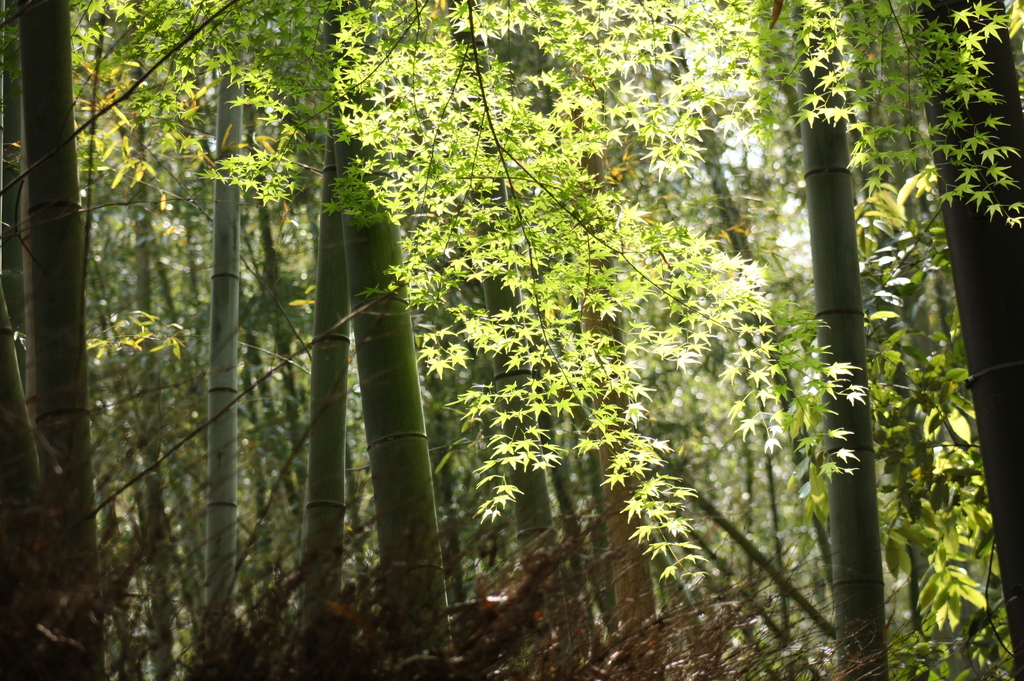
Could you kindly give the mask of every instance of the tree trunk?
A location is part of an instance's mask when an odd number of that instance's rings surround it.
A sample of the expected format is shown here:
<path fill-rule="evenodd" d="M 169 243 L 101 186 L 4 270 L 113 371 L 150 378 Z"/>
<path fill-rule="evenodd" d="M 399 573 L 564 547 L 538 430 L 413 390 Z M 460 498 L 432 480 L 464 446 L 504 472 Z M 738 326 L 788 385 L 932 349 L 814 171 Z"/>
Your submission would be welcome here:
<path fill-rule="evenodd" d="M 281 283 L 279 269 L 280 257 L 275 247 L 271 225 L 271 211 L 262 205 L 259 209 L 259 228 L 264 257 L 263 286 L 270 299 L 271 321 L 271 329 L 274 342 L 274 351 L 278 357 L 290 357 L 292 352 L 292 342 L 295 336 L 294 327 L 287 315 L 287 307 L 284 301 L 291 299 Z M 286 363 L 277 370 L 282 380 L 285 396 L 281 402 L 284 410 L 278 415 L 278 422 L 283 421 L 287 430 L 291 450 L 296 450 L 302 446 L 305 436 L 301 429 L 298 414 L 298 405 L 304 401 L 304 396 L 300 397 L 295 381 L 294 368 L 293 363 Z"/>
<path fill-rule="evenodd" d="M 208 411 L 208 490 L 206 544 L 206 577 L 205 598 L 214 629 L 228 625 L 217 620 L 230 619 L 233 608 L 237 542 L 237 406 L 234 402 L 237 397 L 240 201 L 239 187 L 217 180 L 214 187 L 213 268 L 211 290 Z M 242 107 L 231 104 L 241 96 L 240 88 L 225 74 L 217 89 L 217 159 L 222 160 L 238 152 L 241 138 Z"/>
<path fill-rule="evenodd" d="M 329 210 L 328 205 L 334 203 L 336 168 L 333 136 L 329 137 L 324 154 L 315 297 L 310 408 L 309 459 L 303 532 L 302 563 L 306 571 L 302 592 L 301 619 L 303 626 L 308 626 L 320 611 L 325 601 L 337 601 L 340 596 L 341 582 L 337 570 L 342 557 L 345 526 L 346 481 L 345 468 L 347 380 L 350 345 L 348 333 L 349 297 L 342 216 L 337 210 Z"/>
<path fill-rule="evenodd" d="M 23 151 L 29 176 L 26 242 L 31 261 L 31 338 L 35 362 L 29 382 L 35 384 L 35 421 L 39 447 L 43 502 L 52 559 L 43 572 L 68 601 L 55 616 L 54 633 L 76 640 L 81 647 L 65 646 L 53 656 L 52 666 L 65 678 L 87 678 L 102 675 L 103 653 L 102 616 L 94 604 L 98 562 L 95 520 L 91 512 L 94 503 L 85 342 L 85 279 L 86 237 L 80 213 L 78 172 L 74 130 L 70 10 L 66 0 L 48 0 L 38 3 L 22 1 L 19 23 L 23 93 Z"/>
<path fill-rule="evenodd" d="M 1009 224 L 1006 215 L 988 213 L 988 204 L 976 205 L 959 198 L 941 205 L 970 374 L 968 381 L 975 407 L 982 455 L 1014 655 L 1015 678 L 1024 678 L 1024 547 L 1017 532 L 1024 526 L 1024 496 L 1018 487 L 1024 478 L 1024 458 L 1020 453 L 1019 421 L 1024 409 L 1024 346 L 1020 341 L 1024 331 L 1021 303 L 1024 297 L 1024 229 Z M 934 129 L 955 112 L 965 124 L 954 130 L 946 130 L 933 140 L 938 145 L 949 145 L 955 149 L 970 148 L 965 142 L 977 134 L 989 135 L 991 145 L 1012 147 L 1016 152 L 994 162 L 984 161 L 979 148 L 967 162 L 985 168 L 998 162 L 1017 187 L 994 187 L 994 201 L 1005 206 L 1024 201 L 1024 162 L 1018 152 L 1024 152 L 1024 121 L 1010 40 L 1004 27 L 993 37 L 981 41 L 979 57 L 988 65 L 981 84 L 974 82 L 971 87 L 985 87 L 997 94 L 997 103 L 981 103 L 975 98 L 965 107 L 952 90 L 943 88 L 928 110 L 930 126 Z M 968 2 L 940 3 L 925 16 L 951 33 L 975 33 L 982 28 L 979 21 L 953 22 L 952 13 L 969 8 Z M 960 166 L 952 163 L 937 145 L 934 160 L 940 172 L 942 193 L 959 184 Z M 1000 122 L 999 128 L 984 126 L 991 117 Z M 939 83 L 946 83 L 946 73 L 938 73 Z M 1020 219 L 1020 211 L 1008 216 Z"/>
<path fill-rule="evenodd" d="M 640 518 L 630 519 L 624 511 L 635 490 L 635 482 L 613 485 L 602 484 L 613 567 L 613 581 L 616 603 L 615 616 L 620 625 L 634 626 L 655 616 L 654 590 L 650 570 L 650 560 L 645 554 L 645 544 L 632 538 L 640 523 Z M 621 350 L 624 341 L 619 316 L 602 316 L 599 310 L 585 301 L 583 311 L 583 328 L 585 332 L 611 338 L 617 349 L 614 361 L 622 361 Z M 624 395 L 615 391 L 613 385 L 605 384 L 603 394 L 594 400 L 594 412 L 610 406 L 620 417 L 624 416 L 627 407 Z M 593 154 L 584 160 L 584 167 L 598 187 L 604 183 L 604 159 Z M 599 447 L 599 461 L 602 470 L 606 476 L 612 471 L 615 458 L 619 453 L 614 445 L 606 443 Z M 603 272 L 615 266 L 610 259 L 591 259 L 589 266 L 593 272 Z M 595 433 L 596 439 L 603 439 L 609 433 Z M 594 291 L 594 295 L 601 295 L 601 291 Z"/>
<path fill-rule="evenodd" d="M 870 406 L 865 399 L 853 403 L 841 395 L 827 399 L 826 431 L 841 429 L 850 433 L 842 439 L 825 435 L 826 454 L 832 458 L 842 449 L 857 457 L 837 461 L 841 468 L 851 469 L 850 473 L 836 473 L 829 482 L 829 498 L 834 596 L 840 665 L 860 678 L 887 679 L 884 598 Z M 812 125 L 802 123 L 805 177 L 815 288 L 816 317 L 820 320 L 818 343 L 825 361 L 847 363 L 854 368 L 848 384 L 866 389 L 866 350 L 854 212 L 854 197 L 845 124 L 818 119 Z M 806 92 L 820 91 L 820 75 L 803 72 L 803 85 Z"/>
<path fill-rule="evenodd" d="M 373 484 L 381 562 L 392 591 L 400 631 L 410 645 L 420 648 L 440 642 L 442 615 L 437 611 L 446 604 L 429 457 L 422 409 L 412 324 L 402 287 L 396 287 L 390 270 L 401 262 L 397 225 L 374 202 L 373 213 L 366 214 L 367 200 L 374 201 L 366 189 L 359 189 L 360 178 L 352 177 L 346 190 L 345 243 L 354 316 L 353 323 L 365 430 Z M 353 157 L 349 144 L 340 144 L 339 168 L 348 168 Z M 360 206 L 358 215 L 352 206 Z"/>

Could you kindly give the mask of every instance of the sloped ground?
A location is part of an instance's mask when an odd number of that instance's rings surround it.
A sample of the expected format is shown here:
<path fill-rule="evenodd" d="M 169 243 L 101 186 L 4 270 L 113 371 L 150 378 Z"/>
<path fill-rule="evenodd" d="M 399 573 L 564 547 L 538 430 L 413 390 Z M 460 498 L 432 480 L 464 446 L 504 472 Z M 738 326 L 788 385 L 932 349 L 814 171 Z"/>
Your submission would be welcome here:
<path fill-rule="evenodd" d="M 372 570 L 346 586 L 341 602 L 331 604 L 314 627 L 301 635 L 296 628 L 295 603 L 302 576 L 290 573 L 263 591 L 216 643 L 205 649 L 188 643 L 201 626 L 179 631 L 175 678 L 190 681 L 482 681 L 491 679 L 571 681 L 615 681 L 768 679 L 805 680 L 835 678 L 829 647 L 808 627 L 795 622 L 787 632 L 779 630 L 777 603 L 750 584 L 702 585 L 700 591 L 715 596 L 696 599 L 679 585 L 659 585 L 659 589 L 675 589 L 669 600 L 678 604 L 664 609 L 656 619 L 631 627 L 609 628 L 599 606 L 607 591 L 607 556 L 587 556 L 591 543 L 583 536 L 506 561 L 507 567 L 476 583 L 472 599 L 447 607 L 448 641 L 437 649 L 412 653 L 396 632 L 409 629 L 390 619 L 385 595 L 389 590 Z M 102 590 L 73 596 L 51 594 L 22 569 L 29 558 L 10 553 L 3 558 L 0 589 L 0 679 L 43 681 L 82 678 L 73 667 L 81 643 L 63 635 L 61 628 L 81 610 L 102 610 L 106 623 L 107 677 L 122 679 L 152 679 L 154 670 L 148 659 L 149 615 L 143 588 L 129 570 L 106 575 Z"/>

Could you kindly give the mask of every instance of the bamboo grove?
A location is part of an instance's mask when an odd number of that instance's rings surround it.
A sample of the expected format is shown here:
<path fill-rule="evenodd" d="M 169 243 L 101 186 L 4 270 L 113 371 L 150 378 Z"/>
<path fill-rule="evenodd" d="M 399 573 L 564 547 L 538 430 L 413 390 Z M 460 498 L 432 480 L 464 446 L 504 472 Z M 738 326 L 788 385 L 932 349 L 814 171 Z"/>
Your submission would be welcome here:
<path fill-rule="evenodd" d="M 119 0 L 109 3 L 26 0 L 6 8 L 3 29 L 3 164 L 0 329 L 0 679 L 410 678 L 1017 678 L 1024 673 L 1024 559 L 1013 527 L 1024 520 L 1015 429 L 1021 410 L 1024 170 L 1019 73 L 1024 10 L 995 3 L 645 0 L 405 1 Z"/>

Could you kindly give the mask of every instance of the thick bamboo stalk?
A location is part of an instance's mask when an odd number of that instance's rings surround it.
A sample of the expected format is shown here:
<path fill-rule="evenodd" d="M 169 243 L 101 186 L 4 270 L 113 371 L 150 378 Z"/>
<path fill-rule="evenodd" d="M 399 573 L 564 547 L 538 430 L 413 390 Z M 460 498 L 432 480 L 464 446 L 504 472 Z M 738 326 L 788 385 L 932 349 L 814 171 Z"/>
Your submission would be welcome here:
<path fill-rule="evenodd" d="M 1019 210 L 1010 215 L 990 213 L 988 204 L 971 204 L 966 196 L 941 205 L 970 375 L 968 381 L 976 411 L 980 442 L 1014 656 L 1014 678 L 1024 678 L 1024 547 L 1018 533 L 1024 522 L 1024 497 L 1019 486 L 1024 477 L 1024 459 L 1020 452 L 1019 420 L 1024 410 L 1024 344 L 1020 343 L 1024 330 L 1021 302 L 1024 298 L 1024 229 L 1008 224 L 1008 217 L 1021 218 Z M 943 193 L 959 184 L 961 168 L 946 157 L 939 145 L 965 149 L 974 135 L 987 134 L 993 147 L 1010 147 L 1016 151 L 997 161 L 986 161 L 979 147 L 968 161 L 978 167 L 1000 166 L 1017 185 L 1013 187 L 993 187 L 996 202 L 1006 206 L 1024 201 L 1024 120 L 1010 39 L 1005 28 L 999 28 L 994 36 L 980 41 L 980 57 L 986 65 L 980 83 L 971 85 L 995 92 L 995 101 L 984 103 L 975 97 L 966 107 L 952 91 L 935 99 L 927 110 L 933 131 L 949 115 L 956 112 L 962 127 L 944 131 L 936 139 L 934 158 L 939 171 Z M 970 8 L 970 2 L 938 2 L 925 16 L 950 32 L 976 35 L 983 27 L 978 20 L 953 22 L 952 14 Z M 983 125 L 988 120 L 1000 121 L 998 127 Z"/>
<path fill-rule="evenodd" d="M 401 638 L 413 650 L 440 643 L 444 627 L 440 610 L 446 603 L 428 446 L 423 416 L 412 324 L 402 287 L 397 285 L 390 270 L 401 263 L 398 228 L 376 200 L 364 179 L 349 171 L 365 150 L 353 139 L 336 145 L 339 175 L 349 170 L 343 193 L 345 241 L 359 379 L 374 496 L 381 566 L 385 572 Z"/>
<path fill-rule="evenodd" d="M 887 679 L 884 598 L 870 406 L 865 399 L 853 402 L 842 396 L 827 398 L 826 430 L 849 432 L 843 439 L 826 435 L 825 448 L 831 458 L 844 449 L 856 456 L 838 463 L 852 472 L 833 475 L 829 485 L 829 498 L 835 615 L 841 665 L 847 669 L 856 669 L 857 678 Z M 845 124 L 818 119 L 812 124 L 801 123 L 808 215 L 811 237 L 816 313 L 819 320 L 818 344 L 826 361 L 846 363 L 852 367 L 851 385 L 866 389 L 866 355 L 863 309 L 859 273 L 853 186 L 848 165 L 850 161 Z M 803 72 L 803 86 L 807 92 L 819 91 L 821 73 Z"/>
<path fill-rule="evenodd" d="M 208 410 L 208 474 L 206 546 L 206 603 L 213 619 L 230 617 L 234 592 L 237 545 L 237 413 L 238 315 L 239 277 L 240 192 L 238 187 L 216 180 L 214 188 L 213 270 L 211 280 L 210 340 Z M 241 145 L 242 107 L 231 104 L 241 96 L 241 89 L 225 74 L 217 88 L 217 156 L 219 161 L 238 153 Z"/>
<path fill-rule="evenodd" d="M 443 612 L 446 597 L 429 452 L 424 422 L 412 321 L 405 298 L 405 288 L 397 283 L 392 270 L 403 262 L 398 227 L 374 195 L 377 189 L 359 169 L 360 162 L 372 154 L 354 134 L 341 130 L 335 149 L 347 268 L 360 391 L 373 490 L 381 570 L 387 583 L 385 608 L 399 644 L 412 652 L 441 644 L 447 632 Z M 350 103 L 363 107 L 368 104 L 355 94 Z"/>
<path fill-rule="evenodd" d="M 344 545 L 346 489 L 345 462 L 347 382 L 350 345 L 348 333 L 349 297 L 342 216 L 340 212 L 328 210 L 328 204 L 334 204 L 336 169 L 333 137 L 329 138 L 324 155 L 314 316 L 310 410 L 309 460 L 303 531 L 302 562 L 306 570 L 302 593 L 301 614 L 302 625 L 307 627 L 321 610 L 325 601 L 338 601 L 342 582 L 337 572 Z"/>
<path fill-rule="evenodd" d="M 78 173 L 74 131 L 70 9 L 67 0 L 49 0 L 40 3 L 22 2 L 19 23 L 23 95 L 23 154 L 30 172 L 24 236 L 31 261 L 31 342 L 35 361 L 29 383 L 35 385 L 35 417 L 45 518 L 52 558 L 45 575 L 76 604 L 65 612 L 67 627 L 57 633 L 79 641 L 81 649 L 66 648 L 66 659 L 52 663 L 69 678 L 88 678 L 102 673 L 102 616 L 90 594 L 97 585 L 97 550 L 93 490 L 85 337 L 85 232 L 80 213 Z"/>
<path fill-rule="evenodd" d="M 35 443 L 23 388 L 24 353 L 19 354 L 20 344 L 16 339 L 16 332 L 23 332 L 24 314 L 21 275 L 21 244 L 17 234 L 16 191 L 0 197 L 0 214 L 3 218 L 0 234 L 2 245 L 0 288 L 0 521 L 4 521 L 4 530 L 0 532 L 0 537 L 8 537 L 12 531 L 6 521 L 13 518 L 37 496 L 39 489 L 39 471 Z M 7 155 L 7 143 L 20 138 L 20 100 L 11 97 L 10 79 L 0 75 L 3 81 L 4 110 L 3 123 L 0 127 L 0 147 L 3 151 L 3 172 L 5 187 L 11 180 L 12 173 L 17 176 L 20 153 Z M 17 322 L 9 312 L 7 297 L 14 301 L 12 307 L 21 313 Z M 0 0 L 0 11 L 5 4 Z"/>

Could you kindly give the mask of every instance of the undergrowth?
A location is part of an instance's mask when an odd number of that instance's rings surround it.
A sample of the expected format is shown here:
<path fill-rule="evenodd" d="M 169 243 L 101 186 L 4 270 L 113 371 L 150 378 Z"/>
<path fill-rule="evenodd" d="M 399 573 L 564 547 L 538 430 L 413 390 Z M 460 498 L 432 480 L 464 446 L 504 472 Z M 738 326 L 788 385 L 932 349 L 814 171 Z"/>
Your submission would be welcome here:
<path fill-rule="evenodd" d="M 258 594 L 242 594 L 234 622 L 184 622 L 180 610 L 174 648 L 175 678 L 185 681 L 472 681 L 490 679 L 573 681 L 729 680 L 734 679 L 803 680 L 857 678 L 856 670 L 836 671 L 832 657 L 833 643 L 795 619 L 782 627 L 779 622 L 779 599 L 756 573 L 744 581 L 706 575 L 699 589 L 680 581 L 657 584 L 663 606 L 654 620 L 618 627 L 601 604 L 609 602 L 609 554 L 594 548 L 597 526 L 542 548 L 505 557 L 489 575 L 477 577 L 465 602 L 450 604 L 442 615 L 447 625 L 446 642 L 433 649 L 415 651 L 395 632 L 408 631 L 386 604 L 389 589 L 375 569 L 364 569 L 348 579 L 339 603 L 329 603 L 319 619 L 305 633 L 297 630 L 295 606 L 302 572 L 288 571 Z M 153 680 L 151 616 L 143 571 L 106 571 L 100 588 L 74 594 L 46 588 L 39 571 L 22 569 L 34 563 L 30 550 L 5 554 L 0 582 L 0 679 L 46 681 L 81 676 L 70 667 L 83 646 L 61 630 L 83 612 L 101 613 L 105 624 L 105 672 L 97 678 Z M 202 645 L 205 631 L 222 631 L 215 645 Z M 134 551 L 135 565 L 142 565 L 143 550 Z"/>

